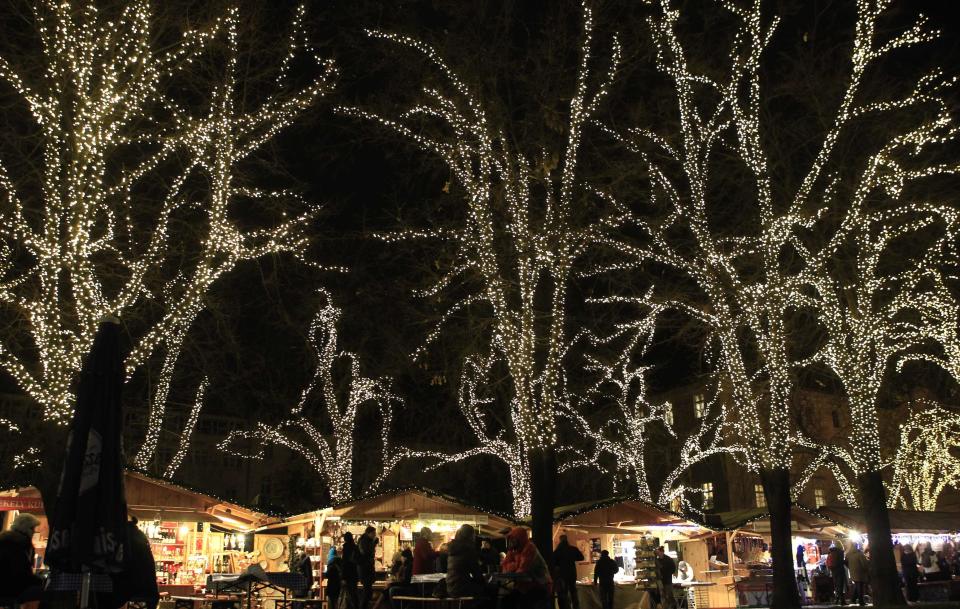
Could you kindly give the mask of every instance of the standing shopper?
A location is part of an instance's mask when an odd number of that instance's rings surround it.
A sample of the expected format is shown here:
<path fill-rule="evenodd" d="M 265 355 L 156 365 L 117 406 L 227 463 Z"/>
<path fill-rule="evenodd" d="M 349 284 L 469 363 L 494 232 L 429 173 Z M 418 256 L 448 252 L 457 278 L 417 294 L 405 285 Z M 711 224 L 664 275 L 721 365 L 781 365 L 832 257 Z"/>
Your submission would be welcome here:
<path fill-rule="evenodd" d="M 919 590 L 918 585 L 920 576 L 917 558 L 910 544 L 903 544 L 901 561 L 903 577 L 906 585 L 907 593 L 907 600 L 910 602 L 916 602 L 919 598 Z"/>
<path fill-rule="evenodd" d="M 836 542 L 829 550 L 827 561 L 827 566 L 830 571 L 834 586 L 835 602 L 840 605 L 844 605 L 846 601 L 846 563 L 842 546 L 840 542 Z"/>
<path fill-rule="evenodd" d="M 327 609 L 338 609 L 338 603 L 342 585 L 342 559 L 337 555 L 335 547 L 331 547 L 327 560 L 326 569 L 323 576 L 327 579 L 326 589 Z"/>
<path fill-rule="evenodd" d="M 361 609 L 368 609 L 373 596 L 373 585 L 375 577 L 375 557 L 376 547 L 379 541 L 376 535 L 376 529 L 372 526 L 367 526 L 359 541 L 358 547 L 359 551 L 358 569 L 360 581 L 363 587 L 363 593 L 360 606 Z"/>
<path fill-rule="evenodd" d="M 419 538 L 417 539 L 413 553 L 414 560 L 412 575 L 430 574 L 435 572 L 435 566 L 437 555 L 431 544 L 432 530 L 424 526 L 420 532 Z"/>
<path fill-rule="evenodd" d="M 601 609 L 613 609 L 614 597 L 614 576 L 619 570 L 619 566 L 614 560 L 610 558 L 608 550 L 603 550 L 599 559 L 595 565 L 594 572 L 594 582 L 598 587 Z"/>
<path fill-rule="evenodd" d="M 677 568 L 676 563 L 673 558 L 666 554 L 664 546 L 660 546 L 657 550 L 657 554 L 656 563 L 662 589 L 662 607 L 667 608 L 672 608 L 676 606 L 673 590 L 673 577 L 677 572 Z"/>
<path fill-rule="evenodd" d="M 15 518 L 10 530 L 0 533 L 0 597 L 14 599 L 21 597 L 30 589 L 35 589 L 39 592 L 43 581 L 37 576 L 33 574 L 33 568 L 35 552 L 32 541 L 35 530 L 39 523 L 39 519 L 28 513 L 21 513 Z"/>
<path fill-rule="evenodd" d="M 568 595 L 570 599 L 570 605 L 574 609 L 579 609 L 579 601 L 576 584 L 577 578 L 576 563 L 585 560 L 582 552 L 576 547 L 568 543 L 567 535 L 560 535 L 558 544 L 554 550 L 553 558 L 555 571 L 559 585 L 557 590 L 558 598 L 562 599 Z M 560 606 L 564 606 L 562 600 Z"/>
<path fill-rule="evenodd" d="M 861 550 L 855 544 L 847 554 L 846 559 L 849 569 L 850 578 L 853 590 L 851 602 L 856 603 L 861 606 L 865 605 L 865 589 L 866 585 L 869 580 L 869 561 Z"/>
<path fill-rule="evenodd" d="M 476 546 L 476 536 L 474 527 L 465 523 L 458 530 L 453 541 L 448 544 L 448 562 L 445 580 L 447 593 L 450 597 L 482 596 L 484 590 L 479 553 Z"/>
<path fill-rule="evenodd" d="M 348 607 L 344 609 L 359 609 L 359 599 L 357 587 L 359 579 L 359 564 L 360 560 L 358 547 L 354 540 L 351 532 L 345 532 L 341 559 L 342 571 L 342 584 L 345 588 L 346 596 Z"/>

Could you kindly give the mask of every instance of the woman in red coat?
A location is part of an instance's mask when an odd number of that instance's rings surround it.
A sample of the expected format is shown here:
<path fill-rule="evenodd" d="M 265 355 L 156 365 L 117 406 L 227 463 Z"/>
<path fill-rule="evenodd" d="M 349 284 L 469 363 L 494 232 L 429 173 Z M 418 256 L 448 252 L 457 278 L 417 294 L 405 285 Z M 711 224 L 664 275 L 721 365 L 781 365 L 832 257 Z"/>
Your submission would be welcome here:
<path fill-rule="evenodd" d="M 412 575 L 429 574 L 434 573 L 437 554 L 433 549 L 430 540 L 432 533 L 431 529 L 424 527 L 421 530 L 413 552 L 413 562 Z"/>
<path fill-rule="evenodd" d="M 552 581 L 547 564 L 535 545 L 529 538 L 527 530 L 516 526 L 507 535 L 508 551 L 501 564 L 502 572 L 522 574 L 527 577 L 511 583 L 513 587 L 510 594 L 504 599 L 508 606 L 521 608 L 533 607 L 539 602 L 550 598 L 552 594 Z"/>

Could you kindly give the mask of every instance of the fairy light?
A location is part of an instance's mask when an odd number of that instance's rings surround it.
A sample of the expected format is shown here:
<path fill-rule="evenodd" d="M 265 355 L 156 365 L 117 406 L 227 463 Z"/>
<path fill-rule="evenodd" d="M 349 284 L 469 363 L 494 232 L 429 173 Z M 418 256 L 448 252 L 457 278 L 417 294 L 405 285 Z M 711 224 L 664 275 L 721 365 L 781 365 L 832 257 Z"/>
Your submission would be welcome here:
<path fill-rule="evenodd" d="M 893 465 L 894 471 L 889 501 L 891 507 L 929 511 L 935 511 L 941 494 L 949 488 L 960 490 L 960 459 L 957 455 L 960 448 L 960 413 L 924 401 L 912 410 L 907 420 L 900 428 L 900 441 Z"/>
<path fill-rule="evenodd" d="M 473 303 L 485 303 L 491 312 L 492 329 L 488 355 L 479 357 L 467 368 L 484 369 L 493 358 L 504 363 L 513 391 L 509 404 L 512 439 L 480 433 L 481 448 L 451 457 L 456 460 L 472 454 L 494 454 L 509 466 L 515 493 L 514 507 L 519 515 L 529 510 L 529 476 L 525 453 L 554 446 L 557 441 L 557 418 L 569 398 L 564 391 L 561 357 L 567 342 L 567 304 L 565 299 L 577 260 L 607 219 L 591 227 L 575 226 L 572 219 L 574 204 L 585 187 L 577 171 L 582 135 L 609 89 L 621 54 L 619 40 L 613 38 L 610 68 L 598 76 L 599 84 L 591 87 L 590 61 L 594 23 L 591 7 L 585 2 L 581 4 L 583 32 L 578 69 L 563 149 L 559 155 L 560 176 L 550 176 L 554 168 L 542 159 L 528 158 L 514 149 L 502 127 L 493 124 L 479 94 L 473 91 L 432 47 L 413 37 L 373 30 L 368 35 L 415 51 L 439 71 L 446 86 L 423 88 L 423 101 L 392 119 L 357 107 L 337 107 L 340 113 L 373 122 L 409 140 L 413 145 L 442 159 L 462 192 L 463 218 L 455 228 L 410 230 L 381 236 L 389 242 L 428 238 L 448 243 L 456 254 L 454 268 L 418 294 L 442 298 L 451 286 L 477 285 L 477 289 L 449 305 L 415 357 L 424 354 L 454 313 Z M 421 129 L 421 118 L 443 123 L 448 128 L 442 136 Z M 475 418 L 485 402 L 479 400 L 465 405 L 461 398 L 461 409 L 469 421 Z M 546 303 L 535 302 L 535 295 L 548 283 L 553 286 Z M 496 210 L 505 205 L 505 218 L 502 222 Z M 547 191 L 542 200 L 537 193 L 543 185 Z M 538 354 L 539 345 L 546 345 L 546 354 Z M 546 329 L 537 320 L 550 319 Z M 473 384 L 468 378 L 460 386 Z"/>
<path fill-rule="evenodd" d="M 607 243 L 623 257 L 604 271 L 630 271 L 652 261 L 678 270 L 696 285 L 707 305 L 685 298 L 649 301 L 678 307 L 711 330 L 730 392 L 729 428 L 738 431 L 730 440 L 747 448 L 749 469 L 790 470 L 793 448 L 806 441 L 790 424 L 793 369 L 819 359 L 838 372 L 850 399 L 853 428 L 850 463 L 858 473 L 880 468 L 875 393 L 889 368 L 913 357 L 955 367 L 957 307 L 936 270 L 940 257 L 956 234 L 953 228 L 947 229 L 918 266 L 891 277 L 881 277 L 876 264 L 891 241 L 939 218 L 948 227 L 956 226 L 955 212 L 941 206 L 905 200 L 904 188 L 916 180 L 957 173 L 957 165 L 939 164 L 917 167 L 917 156 L 927 149 L 954 141 L 957 133 L 940 92 L 957 81 L 936 69 L 918 79 L 911 93 L 897 100 L 861 102 L 859 94 L 868 70 L 892 51 L 933 40 L 939 33 L 928 29 L 924 17 L 895 38 L 880 43 L 875 26 L 890 3 L 858 0 L 850 70 L 843 98 L 799 187 L 782 202 L 774 203 L 771 164 L 761 128 L 761 58 L 779 22 L 761 16 L 761 2 L 738 3 L 722 0 L 719 4 L 740 21 L 730 47 L 728 67 L 725 75 L 697 73 L 687 62 L 688 53 L 677 33 L 680 14 L 669 0 L 657 0 L 649 23 L 659 69 L 672 80 L 679 118 L 676 139 L 641 128 L 622 133 L 606 126 L 605 131 L 628 148 L 641 154 L 651 185 L 651 205 L 667 204 L 668 212 L 656 225 L 637 216 L 631 219 L 647 238 L 646 246 L 612 239 Z M 731 134 L 734 152 L 750 173 L 755 194 L 743 203 L 757 210 L 756 233 L 731 235 L 731 225 L 719 232 L 710 216 L 711 196 L 707 186 L 713 152 Z M 868 159 L 848 200 L 840 200 L 834 168 L 840 163 L 836 144 L 860 116 L 931 107 L 934 113 L 917 125 L 891 129 L 888 139 Z M 830 336 L 828 347 L 808 361 L 793 361 L 788 354 L 787 314 L 800 308 L 815 310 Z M 857 285 L 848 286 L 835 279 L 832 265 L 840 248 L 853 242 L 859 247 Z M 840 205 L 841 223 L 820 248 L 813 251 L 798 234 L 813 227 L 835 205 Z M 872 212 L 866 202 L 878 189 L 899 202 L 895 212 Z M 805 263 L 799 274 L 786 273 L 779 255 L 789 245 Z M 944 348 L 941 356 L 920 351 L 918 345 L 933 338 Z M 758 271 L 747 277 L 737 270 L 743 258 L 757 260 Z M 854 497 L 843 473 L 836 470 L 844 496 Z M 755 352 L 743 349 L 745 334 L 755 341 Z M 903 321 L 903 312 L 919 313 L 919 322 Z M 881 293 L 888 304 L 875 305 Z"/>
<path fill-rule="evenodd" d="M 164 473 L 164 478 L 172 480 L 189 449 L 191 439 L 203 405 L 204 396 L 206 391 L 209 386 L 209 381 L 205 376 L 198 388 L 195 400 L 187 420 L 180 434 L 180 439 L 177 450 Z"/>
<path fill-rule="evenodd" d="M 310 325 L 310 343 L 317 360 L 317 365 L 296 406 L 291 409 L 291 417 L 277 424 L 258 423 L 252 430 L 233 430 L 219 446 L 222 451 L 247 458 L 264 459 L 265 447 L 272 444 L 283 446 L 304 456 L 328 487 L 335 504 L 352 498 L 354 443 L 358 413 L 363 406 L 369 404 L 376 407 L 381 417 L 381 442 L 383 470 L 370 487 L 375 490 L 386 478 L 399 461 L 403 452 L 394 449 L 390 441 L 394 404 L 401 399 L 392 393 L 390 379 L 373 379 L 362 376 L 356 355 L 339 350 L 337 326 L 343 312 L 334 305 L 330 293 L 321 288 L 318 292 L 324 303 Z M 348 391 L 343 399 L 337 397 L 338 377 L 333 373 L 341 361 L 349 362 Z M 315 402 L 319 403 L 322 419 L 332 430 L 330 434 L 323 434 L 308 416 Z M 235 447 L 244 438 L 260 442 L 253 453 L 242 452 Z"/>
<path fill-rule="evenodd" d="M 146 467 L 152 460 L 160 434 L 171 377 L 183 341 L 211 285 L 240 262 L 285 251 L 301 256 L 306 244 L 305 231 L 317 209 L 299 199 L 290 202 L 307 210 L 270 227 L 240 231 L 227 214 L 236 198 L 291 200 L 290 192 L 246 190 L 232 183 L 235 168 L 294 119 L 331 85 L 333 63 L 317 59 L 321 74 L 303 88 L 279 91 L 251 111 L 241 111 L 235 101 L 242 93 L 236 82 L 238 10 L 232 9 L 204 29 L 184 31 L 177 45 L 156 50 L 151 3 L 146 0 L 130 0 L 115 19 L 106 18 L 91 1 L 78 11 L 72 3 L 39 3 L 34 11 L 45 69 L 27 71 L 0 57 L 0 80 L 10 86 L 30 112 L 42 145 L 42 210 L 29 209 L 17 188 L 20 179 L 0 160 L 0 196 L 5 200 L 0 217 L 0 234 L 32 255 L 32 266 L 15 265 L 8 244 L 0 250 L 0 301 L 21 313 L 36 355 L 23 355 L 0 344 L 0 365 L 41 408 L 43 420 L 65 425 L 73 410 L 70 386 L 92 344 L 98 321 L 106 316 L 120 317 L 144 301 L 159 301 L 165 309 L 160 319 L 133 338 L 134 348 L 126 362 L 128 376 L 162 348 L 163 364 L 150 410 L 147 437 L 136 458 L 137 466 Z M 177 210 L 200 205 L 207 221 L 195 269 L 185 269 L 158 294 L 150 293 L 146 282 L 170 260 L 170 225 Z M 222 75 L 209 82 L 209 108 L 189 111 L 178 104 L 171 90 L 176 77 L 189 73 L 194 62 L 222 39 L 229 55 Z M 187 201 L 186 184 L 199 176 L 210 183 L 209 201 Z M 143 183 L 155 185 L 166 182 L 169 189 L 154 201 L 144 201 Z M 298 53 L 302 38 L 299 8 L 288 54 Z M 130 165 L 129 145 L 143 145 L 149 151 L 139 163 Z M 140 226 L 132 219 L 144 209 L 157 209 L 148 226 Z M 181 160 L 183 164 L 159 181 L 155 173 Z M 103 260 L 108 258 L 114 271 L 104 275 Z M 137 235 L 149 230 L 146 240 Z"/>

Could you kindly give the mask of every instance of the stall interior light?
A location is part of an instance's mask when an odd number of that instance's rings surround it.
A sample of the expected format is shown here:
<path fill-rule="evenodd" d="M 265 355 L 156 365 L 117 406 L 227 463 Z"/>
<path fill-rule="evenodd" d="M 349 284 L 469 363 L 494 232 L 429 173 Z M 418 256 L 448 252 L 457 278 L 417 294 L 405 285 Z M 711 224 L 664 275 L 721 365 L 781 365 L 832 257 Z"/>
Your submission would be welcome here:
<path fill-rule="evenodd" d="M 189 532 L 189 528 L 185 525 L 181 525 L 179 529 L 179 534 L 180 532 L 181 537 L 185 537 Z"/>
<path fill-rule="evenodd" d="M 864 538 L 862 534 L 855 530 L 851 530 L 849 533 L 849 539 L 854 543 L 858 544 L 863 542 Z"/>

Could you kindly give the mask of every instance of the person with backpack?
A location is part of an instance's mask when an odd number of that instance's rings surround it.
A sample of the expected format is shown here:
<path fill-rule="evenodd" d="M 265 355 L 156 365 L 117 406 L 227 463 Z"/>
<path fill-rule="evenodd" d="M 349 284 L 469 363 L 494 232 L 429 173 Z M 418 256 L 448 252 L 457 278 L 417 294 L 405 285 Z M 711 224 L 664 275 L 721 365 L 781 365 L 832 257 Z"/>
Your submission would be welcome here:
<path fill-rule="evenodd" d="M 826 565 L 830 572 L 834 586 L 835 602 L 840 605 L 845 605 L 846 583 L 846 563 L 842 546 L 840 542 L 836 542 L 829 550 L 827 558 Z"/>
<path fill-rule="evenodd" d="M 327 559 L 326 569 L 323 575 L 327 582 L 326 589 L 327 609 L 338 609 L 338 602 L 342 585 L 342 563 L 341 559 L 337 554 L 335 547 L 331 547 Z"/>

